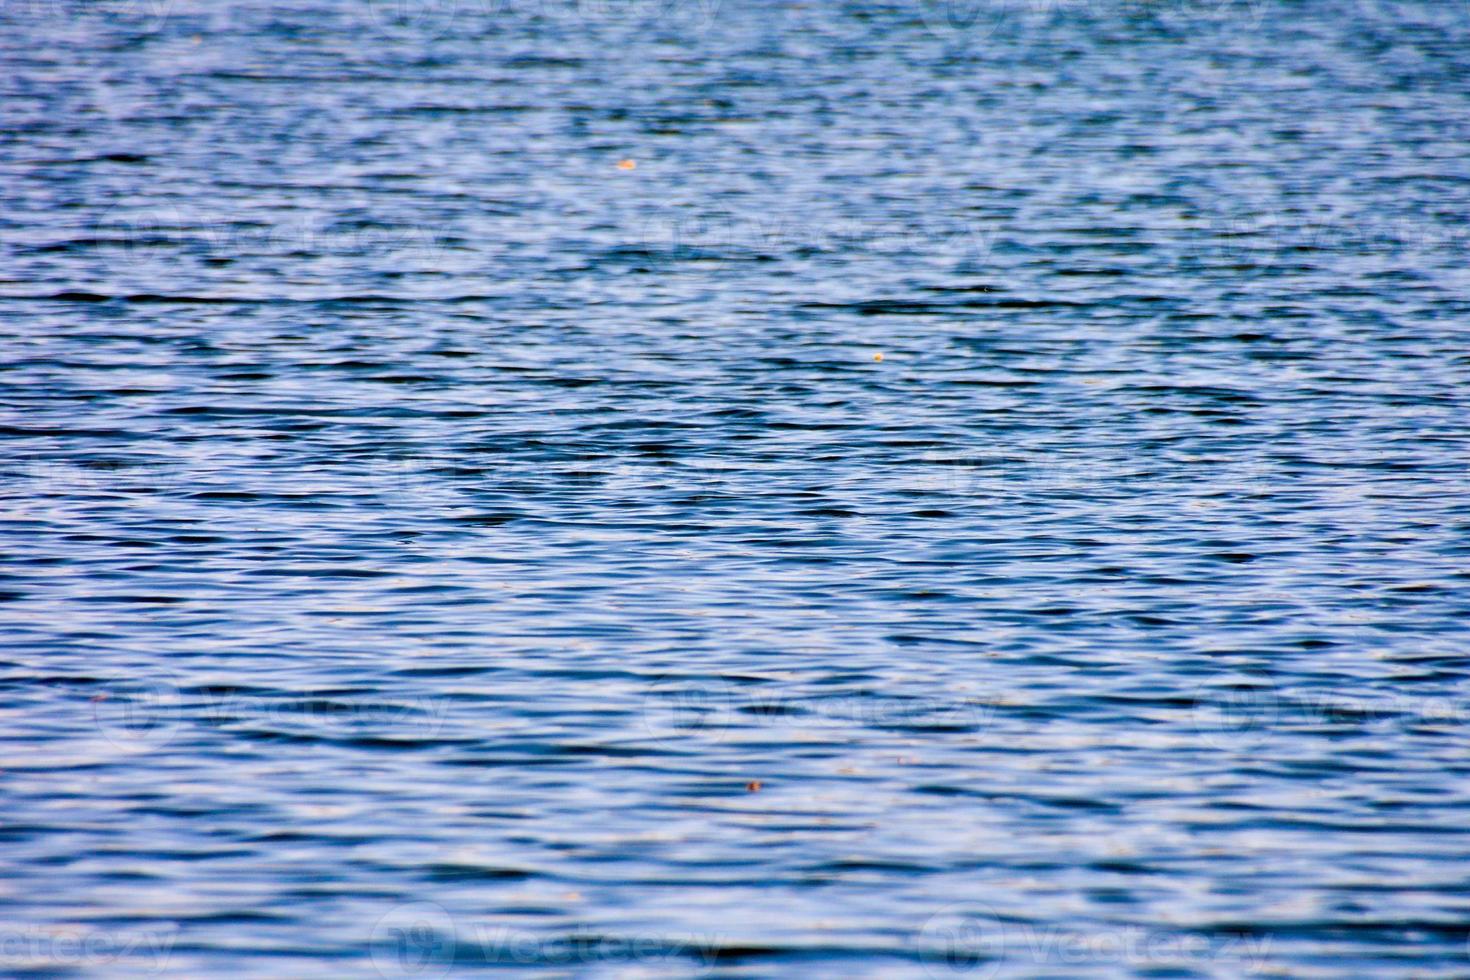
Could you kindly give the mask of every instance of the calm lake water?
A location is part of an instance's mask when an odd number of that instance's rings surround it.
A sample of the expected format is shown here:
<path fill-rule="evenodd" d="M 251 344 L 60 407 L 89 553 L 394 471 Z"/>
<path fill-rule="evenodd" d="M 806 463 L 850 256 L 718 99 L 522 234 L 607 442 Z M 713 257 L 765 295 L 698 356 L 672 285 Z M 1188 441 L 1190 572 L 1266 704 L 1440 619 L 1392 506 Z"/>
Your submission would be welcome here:
<path fill-rule="evenodd" d="M 0 44 L 0 976 L 446 977 L 504 968 L 553 977 L 1470 976 L 1470 345 L 1470 5 L 1458 0 L 913 0 L 372 0 L 253 2 L 4 0 Z"/>

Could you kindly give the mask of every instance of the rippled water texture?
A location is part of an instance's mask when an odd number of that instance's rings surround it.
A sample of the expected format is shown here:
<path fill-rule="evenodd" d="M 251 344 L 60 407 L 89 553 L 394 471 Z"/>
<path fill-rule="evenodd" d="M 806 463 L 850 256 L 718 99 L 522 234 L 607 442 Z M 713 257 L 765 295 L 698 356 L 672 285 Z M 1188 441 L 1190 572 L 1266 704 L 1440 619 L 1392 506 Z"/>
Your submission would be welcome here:
<path fill-rule="evenodd" d="M 1470 201 L 1470 6 L 1457 0 L 1011 0 L 1010 5 L 751 0 L 371 0 L 259 2 L 5 0 L 0 10 L 0 740 L 0 974 L 439 978 L 507 966 L 550 976 L 1470 976 L 1470 690 L 1466 216 Z"/>

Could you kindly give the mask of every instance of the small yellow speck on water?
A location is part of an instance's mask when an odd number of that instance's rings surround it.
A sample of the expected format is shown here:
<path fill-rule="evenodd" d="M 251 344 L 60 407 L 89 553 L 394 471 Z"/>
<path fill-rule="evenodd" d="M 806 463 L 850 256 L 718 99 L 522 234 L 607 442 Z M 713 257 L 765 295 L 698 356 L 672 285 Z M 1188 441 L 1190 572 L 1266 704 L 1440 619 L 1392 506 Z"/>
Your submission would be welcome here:
<path fill-rule="evenodd" d="M 884 358 L 883 353 L 879 352 L 874 354 L 873 358 L 875 362 L 882 362 Z"/>
<path fill-rule="evenodd" d="M 762 786 L 761 781 L 751 781 L 746 784 L 746 790 L 749 792 L 757 792 L 761 790 Z"/>
<path fill-rule="evenodd" d="M 635 169 L 637 165 L 635 160 L 631 159 L 623 159 L 617 162 L 618 169 L 629 171 Z"/>

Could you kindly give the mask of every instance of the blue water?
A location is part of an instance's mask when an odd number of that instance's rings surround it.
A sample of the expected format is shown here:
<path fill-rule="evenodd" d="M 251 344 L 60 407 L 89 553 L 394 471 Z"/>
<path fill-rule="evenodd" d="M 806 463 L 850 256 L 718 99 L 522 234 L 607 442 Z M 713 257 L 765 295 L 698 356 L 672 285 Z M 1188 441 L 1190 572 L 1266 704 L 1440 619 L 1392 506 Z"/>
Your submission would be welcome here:
<path fill-rule="evenodd" d="M 0 976 L 446 977 L 506 968 L 541 976 L 917 977 L 1470 976 L 1470 456 L 1470 6 L 1458 0 L 1012 0 L 1008 3 L 733 0 L 4 1 L 0 34 Z"/>

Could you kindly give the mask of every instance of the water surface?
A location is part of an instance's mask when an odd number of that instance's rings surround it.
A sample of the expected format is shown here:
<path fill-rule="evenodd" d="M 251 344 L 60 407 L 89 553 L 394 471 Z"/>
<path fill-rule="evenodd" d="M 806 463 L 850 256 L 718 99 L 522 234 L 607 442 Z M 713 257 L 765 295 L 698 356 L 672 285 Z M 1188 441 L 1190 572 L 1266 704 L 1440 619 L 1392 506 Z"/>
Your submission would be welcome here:
<path fill-rule="evenodd" d="M 0 973 L 257 977 L 444 976 L 508 967 L 551 976 L 1467 976 L 1470 656 L 1466 223 L 1470 199 L 1470 8 L 1459 2 L 1012 2 L 1008 7 L 866 2 L 153 2 L 89 5 L 21 0 L 0 10 L 0 624 Z"/>

